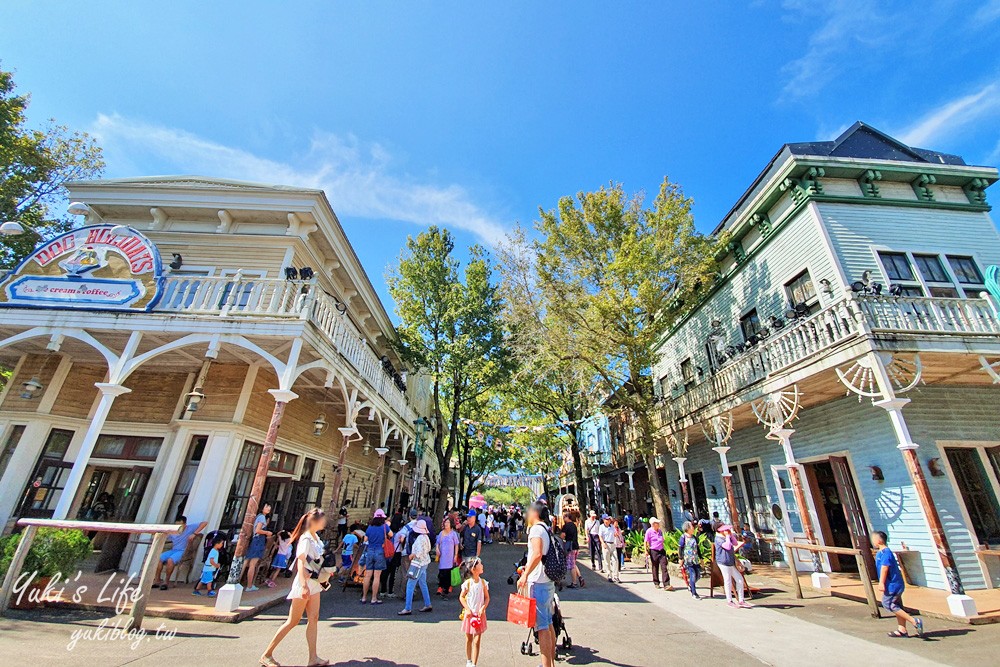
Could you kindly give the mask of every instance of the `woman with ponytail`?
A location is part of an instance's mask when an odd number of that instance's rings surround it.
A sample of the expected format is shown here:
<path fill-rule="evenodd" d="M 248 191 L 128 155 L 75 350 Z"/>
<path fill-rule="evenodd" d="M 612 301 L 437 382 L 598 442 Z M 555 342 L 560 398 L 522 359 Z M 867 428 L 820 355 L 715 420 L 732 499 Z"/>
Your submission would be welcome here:
<path fill-rule="evenodd" d="M 291 602 L 288 618 L 279 628 L 260 660 L 261 667 L 280 667 L 272 655 L 276 647 L 299 622 L 304 612 L 307 617 L 306 637 L 309 653 L 308 666 L 328 665 L 329 661 L 318 657 L 316 650 L 321 587 L 315 577 L 321 570 L 324 546 L 318 534 L 325 529 L 327 521 L 323 510 L 315 507 L 301 517 L 292 534 L 291 541 L 296 544 L 295 559 L 290 567 L 296 572 L 288 598 Z"/>

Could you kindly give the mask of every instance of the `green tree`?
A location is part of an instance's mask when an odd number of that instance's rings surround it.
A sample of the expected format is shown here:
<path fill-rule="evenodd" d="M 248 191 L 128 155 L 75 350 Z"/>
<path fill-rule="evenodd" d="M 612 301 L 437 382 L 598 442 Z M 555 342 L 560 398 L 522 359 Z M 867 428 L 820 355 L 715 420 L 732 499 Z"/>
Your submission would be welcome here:
<path fill-rule="evenodd" d="M 435 504 L 434 516 L 443 515 L 449 491 L 453 484 L 451 466 L 460 435 L 459 422 L 465 405 L 505 381 L 512 371 L 513 358 L 508 347 L 502 314 L 503 302 L 493 281 L 493 266 L 486 252 L 479 246 L 472 246 L 463 272 L 454 252 L 454 239 L 448 230 L 434 226 L 415 237 L 410 237 L 396 267 L 390 270 L 387 280 L 400 322 L 396 344 L 405 363 L 429 373 L 432 381 L 434 435 L 433 446 L 442 482 Z"/>
<path fill-rule="evenodd" d="M 658 434 L 658 403 L 649 374 L 656 357 L 658 344 L 684 312 L 712 282 L 717 272 L 712 241 L 695 231 L 690 199 L 674 184 L 665 178 L 651 207 L 645 207 L 642 195 L 629 197 L 618 184 L 560 199 L 556 210 L 542 211 L 536 227 L 541 237 L 534 245 L 537 256 L 537 269 L 549 314 L 558 321 L 558 331 L 573 331 L 572 345 L 562 349 L 561 357 L 585 363 L 600 380 L 602 391 L 634 414 L 638 435 L 633 445 L 646 463 L 655 510 L 661 516 L 669 516 L 665 488 L 656 470 L 656 449 Z"/>
<path fill-rule="evenodd" d="M 16 94 L 13 73 L 0 69 L 0 222 L 17 221 L 28 231 L 20 236 L 0 236 L 0 278 L 5 274 L 4 269 L 12 269 L 33 250 L 39 239 L 56 235 L 69 229 L 73 222 L 64 216 L 52 215 L 52 204 L 62 198 L 65 182 L 76 179 L 91 178 L 101 173 L 104 166 L 100 149 L 88 134 L 70 131 L 51 120 L 41 129 L 28 129 L 26 118 L 29 96 Z M 0 388 L 9 380 L 10 370 L 0 366 Z"/>
<path fill-rule="evenodd" d="M 455 501 L 464 506 L 468 505 L 469 498 L 487 476 L 513 465 L 513 453 L 508 435 L 489 428 L 480 435 L 481 429 L 473 429 L 472 435 L 469 434 L 470 429 L 461 424 L 457 427 L 460 431 L 457 452 L 459 475 L 459 497 Z M 472 401 L 467 402 L 464 417 L 475 421 L 496 424 L 507 424 L 510 416 L 503 408 L 498 397 L 491 393 Z"/>
<path fill-rule="evenodd" d="M 572 459 L 575 489 L 581 511 L 586 515 L 588 500 L 585 488 L 578 420 L 587 417 L 599 404 L 598 389 L 600 377 L 589 364 L 568 352 L 577 346 L 577 338 L 583 333 L 565 324 L 558 316 L 558 308 L 553 308 L 548 302 L 558 291 L 544 289 L 538 270 L 538 253 L 519 226 L 498 249 L 506 316 L 511 334 L 511 345 L 519 360 L 519 369 L 509 386 L 510 400 L 545 417 L 552 423 L 567 423 L 569 452 Z"/>
<path fill-rule="evenodd" d="M 53 215 L 52 205 L 64 195 L 66 183 L 72 180 L 90 178 L 100 174 L 104 167 L 101 150 L 90 136 L 82 132 L 72 132 L 51 120 L 40 130 L 27 127 L 26 113 L 30 96 L 17 94 L 12 72 L 0 70 L 0 221 L 14 221 L 46 238 L 68 230 L 73 222 L 62 215 Z M 0 236 L 0 267 L 12 268 L 33 250 L 39 237 L 30 232 L 17 236 Z"/>

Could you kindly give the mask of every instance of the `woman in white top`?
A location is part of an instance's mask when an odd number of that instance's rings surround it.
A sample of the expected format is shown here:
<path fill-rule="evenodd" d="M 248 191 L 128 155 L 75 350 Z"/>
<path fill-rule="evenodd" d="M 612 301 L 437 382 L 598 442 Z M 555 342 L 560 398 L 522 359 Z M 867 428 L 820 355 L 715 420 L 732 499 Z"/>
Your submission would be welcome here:
<path fill-rule="evenodd" d="M 415 588 L 419 583 L 425 606 L 419 610 L 423 612 L 429 612 L 433 609 L 426 581 L 427 569 L 431 562 L 430 552 L 431 548 L 427 525 L 422 521 L 417 521 L 413 529 L 417 536 L 411 549 L 411 558 L 407 576 L 405 604 L 404 609 L 400 610 L 399 615 L 410 615 L 412 611 L 412 602 Z"/>
<path fill-rule="evenodd" d="M 543 502 L 534 502 L 527 511 L 528 533 L 528 553 L 527 562 L 517 583 L 518 593 L 534 598 L 536 602 L 536 630 L 543 667 L 554 667 L 555 653 L 555 634 L 551 624 L 554 610 L 554 584 L 544 572 L 543 558 L 548 552 L 551 542 L 551 534 L 548 528 L 550 521 L 548 506 Z"/>
<path fill-rule="evenodd" d="M 327 522 L 323 510 L 314 508 L 302 516 L 292 534 L 291 541 L 296 544 L 295 559 L 293 567 L 296 573 L 290 592 L 287 597 L 291 602 L 288 618 L 280 627 L 260 659 L 260 664 L 264 667 L 280 667 L 271 654 L 285 637 L 300 621 L 304 612 L 307 616 L 306 638 L 309 652 L 308 666 L 328 665 L 329 661 L 318 657 L 316 649 L 321 586 L 313 576 L 321 571 L 323 556 L 323 544 L 318 535 L 326 526 Z"/>

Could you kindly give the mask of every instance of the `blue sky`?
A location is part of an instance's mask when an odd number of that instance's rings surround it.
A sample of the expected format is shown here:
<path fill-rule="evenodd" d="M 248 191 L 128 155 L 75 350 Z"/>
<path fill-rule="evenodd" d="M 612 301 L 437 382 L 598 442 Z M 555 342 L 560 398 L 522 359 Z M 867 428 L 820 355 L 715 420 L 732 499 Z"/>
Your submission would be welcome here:
<path fill-rule="evenodd" d="M 50 118 L 96 135 L 105 149 L 109 177 L 187 173 L 324 188 L 390 311 L 382 277 L 408 236 L 433 222 L 456 230 L 460 243 L 491 242 L 517 222 L 529 224 L 561 196 L 619 180 L 631 191 L 653 192 L 666 174 L 695 199 L 698 228 L 709 232 L 784 142 L 831 139 L 858 118 L 914 145 L 962 154 L 970 163 L 1000 163 L 1000 2 L 827 2 L 615 2 L 396 3 L 274 2 L 67 3 L 6 1 L 0 8 L 0 62 L 32 96 L 31 118 Z"/>

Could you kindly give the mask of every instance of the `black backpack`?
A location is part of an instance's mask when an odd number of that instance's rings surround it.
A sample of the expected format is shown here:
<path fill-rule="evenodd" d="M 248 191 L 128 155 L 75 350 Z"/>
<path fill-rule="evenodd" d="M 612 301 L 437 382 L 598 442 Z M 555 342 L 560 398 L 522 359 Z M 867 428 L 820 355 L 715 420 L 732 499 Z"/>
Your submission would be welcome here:
<path fill-rule="evenodd" d="M 550 541 L 548 552 L 542 556 L 542 563 L 546 576 L 552 581 L 557 583 L 563 580 L 567 573 L 567 563 L 565 547 L 562 540 L 554 535 L 550 529 L 546 526 Z"/>

